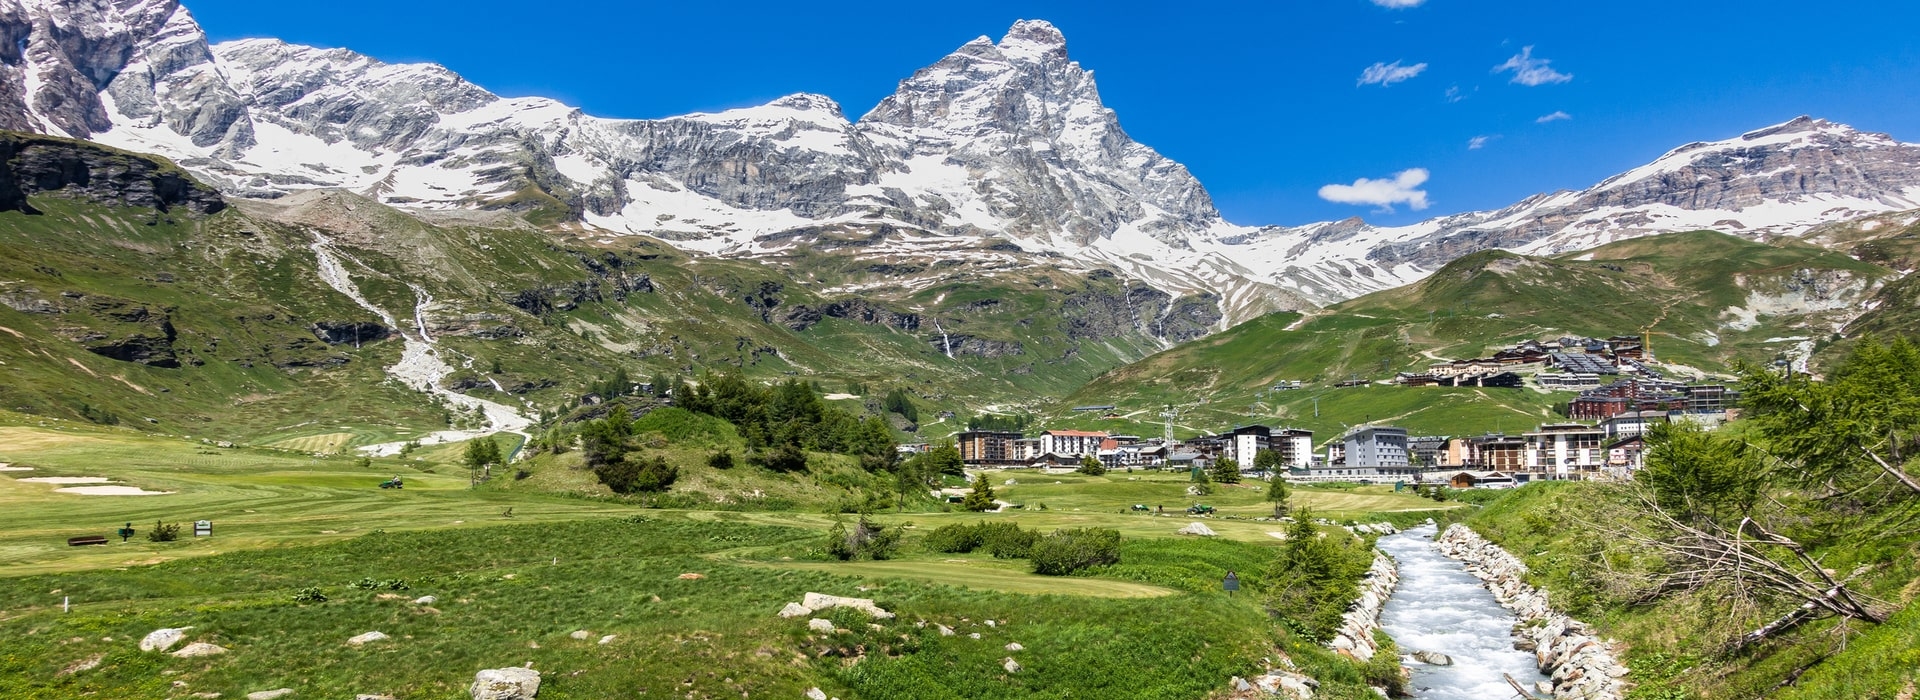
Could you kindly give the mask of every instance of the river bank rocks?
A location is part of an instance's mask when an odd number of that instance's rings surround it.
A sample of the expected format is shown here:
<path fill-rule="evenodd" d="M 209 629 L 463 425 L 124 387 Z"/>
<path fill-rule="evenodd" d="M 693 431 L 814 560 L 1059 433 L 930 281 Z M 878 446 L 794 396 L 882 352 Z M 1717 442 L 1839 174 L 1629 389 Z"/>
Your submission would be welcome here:
<path fill-rule="evenodd" d="M 1373 563 L 1360 584 L 1360 593 L 1344 617 L 1334 637 L 1328 645 L 1331 649 L 1364 661 L 1370 660 L 1377 651 L 1374 632 L 1380 627 L 1380 617 L 1399 580 L 1397 568 L 1391 558 L 1376 550 Z"/>
<path fill-rule="evenodd" d="M 1553 697 L 1560 700 L 1620 700 L 1629 688 L 1627 667 L 1614 656 L 1614 645 L 1596 635 L 1586 624 L 1551 609 L 1548 593 L 1525 583 L 1526 564 L 1512 554 L 1462 524 L 1454 524 L 1434 540 L 1436 548 L 1445 555 L 1463 562 L 1467 571 L 1484 581 L 1499 603 L 1514 613 L 1521 621 L 1515 628 L 1516 648 L 1534 651 L 1541 672 L 1550 675 Z"/>

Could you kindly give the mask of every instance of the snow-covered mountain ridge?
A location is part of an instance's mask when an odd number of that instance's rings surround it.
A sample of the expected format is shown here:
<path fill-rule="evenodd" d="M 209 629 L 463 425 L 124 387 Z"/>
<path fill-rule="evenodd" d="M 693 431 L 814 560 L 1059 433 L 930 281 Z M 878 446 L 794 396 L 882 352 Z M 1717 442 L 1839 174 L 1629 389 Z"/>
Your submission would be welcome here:
<path fill-rule="evenodd" d="M 1492 246 L 1536 254 L 1584 248 L 1629 236 L 1711 227 L 1749 236 L 1802 233 L 1815 225 L 1920 205 L 1920 147 L 1806 117 L 1724 141 L 1688 145 L 1585 191 L 1539 195 L 1498 211 L 1457 214 L 1402 227 L 1375 227 L 1356 219 L 1291 227 L 1246 227 L 1224 222 L 1203 186 L 1185 167 L 1130 139 L 1100 99 L 1091 72 L 1069 59 L 1064 37 L 1046 21 L 1019 21 L 997 42 L 982 36 L 902 81 L 895 93 L 855 121 L 828 97 L 798 93 L 758 107 L 654 120 L 601 119 L 549 99 L 499 97 L 436 65 L 383 63 L 353 52 L 254 39 L 210 45 L 186 9 L 173 0 L 0 0 L 0 126 L 86 138 L 168 156 L 231 194 L 263 198 L 320 187 L 349 189 L 397 206 L 428 209 L 519 207 L 557 200 L 584 225 L 613 234 L 644 234 L 702 253 L 738 257 L 767 256 L 832 235 L 865 237 L 863 254 L 961 258 L 980 255 L 984 242 L 1003 240 L 1054 265 L 1107 266 L 1176 294 L 1212 294 L 1230 324 L 1269 310 L 1324 303 L 1418 280 L 1457 256 Z"/>

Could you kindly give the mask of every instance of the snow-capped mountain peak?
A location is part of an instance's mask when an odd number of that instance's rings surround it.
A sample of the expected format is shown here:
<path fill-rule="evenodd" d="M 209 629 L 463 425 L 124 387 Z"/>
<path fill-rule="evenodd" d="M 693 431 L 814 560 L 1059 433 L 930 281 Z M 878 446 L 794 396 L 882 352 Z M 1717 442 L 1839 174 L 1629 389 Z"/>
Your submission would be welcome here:
<path fill-rule="evenodd" d="M 1920 146 L 1805 117 L 1722 141 L 1689 144 L 1589 189 L 1535 195 L 1502 210 L 1453 214 L 1409 226 L 1380 228 L 1356 219 L 1291 227 L 1244 227 L 1223 222 L 1204 186 L 1183 166 L 1130 138 L 1102 101 L 1092 73 L 1071 59 L 1063 33 L 1045 20 L 1019 20 L 997 41 L 981 36 L 915 73 L 855 122 L 830 97 L 801 93 L 751 107 L 651 120 L 604 119 L 545 98 L 502 98 L 435 64 L 388 64 L 346 49 L 322 49 L 260 38 L 210 45 L 190 14 L 174 0 L 0 0 L 0 127 L 63 134 L 168 156 L 231 194 L 269 198 L 310 188 L 340 188 L 414 208 L 563 206 L 584 224 L 612 234 L 645 234 L 706 255 L 774 255 L 837 231 L 872 236 L 872 254 L 978 257 L 985 241 L 1005 239 L 1058 265 L 1106 266 L 1173 292 L 1212 295 L 1229 323 L 1268 310 L 1329 302 L 1419 279 L 1456 256 L 1491 247 L 1547 254 L 1663 231 L 1710 228 L 1754 236 L 1799 233 L 1825 222 L 1920 205 Z"/>

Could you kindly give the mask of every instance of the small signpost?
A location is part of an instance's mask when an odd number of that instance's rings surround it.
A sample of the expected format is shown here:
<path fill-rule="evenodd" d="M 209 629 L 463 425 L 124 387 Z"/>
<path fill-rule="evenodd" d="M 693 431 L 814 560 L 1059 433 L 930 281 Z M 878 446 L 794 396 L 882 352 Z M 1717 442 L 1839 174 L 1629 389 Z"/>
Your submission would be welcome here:
<path fill-rule="evenodd" d="M 1240 589 L 1240 583 L 1238 577 L 1233 571 L 1229 571 L 1226 575 L 1223 581 L 1223 589 L 1231 596 Z"/>
<path fill-rule="evenodd" d="M 206 520 L 199 520 L 194 523 L 194 537 L 210 537 L 212 533 L 212 526 L 210 521 Z"/>
<path fill-rule="evenodd" d="M 122 537 L 123 543 L 127 542 L 136 532 L 130 522 L 128 522 L 121 528 L 117 530 L 117 534 Z"/>

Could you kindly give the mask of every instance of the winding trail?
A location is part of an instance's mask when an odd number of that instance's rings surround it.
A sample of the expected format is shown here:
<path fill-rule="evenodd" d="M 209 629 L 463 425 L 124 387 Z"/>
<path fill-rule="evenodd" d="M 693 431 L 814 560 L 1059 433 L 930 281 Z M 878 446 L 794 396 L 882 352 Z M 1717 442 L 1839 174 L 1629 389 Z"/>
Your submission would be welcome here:
<path fill-rule="evenodd" d="M 459 409 L 479 409 L 487 422 L 487 428 L 478 430 L 443 430 L 420 437 L 416 441 L 422 445 L 462 441 L 501 432 L 519 435 L 525 440 L 531 437 L 526 431 L 534 422 L 514 407 L 460 393 L 443 387 L 440 382 L 454 372 L 454 368 L 440 358 L 434 339 L 428 334 L 424 310 L 433 300 L 432 296 L 417 285 L 411 285 L 417 301 L 414 311 L 414 333 L 409 333 L 392 314 L 367 300 L 362 294 L 341 261 L 350 257 L 333 249 L 331 241 L 318 232 L 312 232 L 315 241 L 309 246 L 316 256 L 319 274 L 324 282 L 379 318 L 402 338 L 404 345 L 401 360 L 386 369 L 387 375 L 413 390 L 437 396 Z M 396 455 L 406 443 L 394 442 L 360 447 L 359 451 L 374 456 Z"/>
<path fill-rule="evenodd" d="M 1501 674 L 1509 674 L 1529 689 L 1547 678 L 1537 670 L 1534 655 L 1514 649 L 1511 631 L 1518 618 L 1500 605 L 1479 579 L 1467 572 L 1462 564 L 1441 554 L 1431 542 L 1438 528 L 1430 524 L 1377 540 L 1377 548 L 1396 558 L 1401 582 L 1383 610 L 1382 623 L 1404 654 L 1419 651 L 1436 652 L 1452 657 L 1451 666 L 1434 666 L 1410 660 L 1412 697 L 1428 700 L 1506 700 L 1516 696 Z"/>

